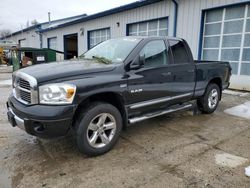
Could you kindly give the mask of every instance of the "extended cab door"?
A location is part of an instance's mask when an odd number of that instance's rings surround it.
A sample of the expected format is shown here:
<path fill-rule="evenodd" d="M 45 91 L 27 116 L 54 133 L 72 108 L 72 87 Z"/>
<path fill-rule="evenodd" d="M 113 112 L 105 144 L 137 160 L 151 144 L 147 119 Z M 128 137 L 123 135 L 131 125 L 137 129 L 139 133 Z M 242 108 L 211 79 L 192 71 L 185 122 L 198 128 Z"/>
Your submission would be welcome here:
<path fill-rule="evenodd" d="M 170 46 L 171 58 L 171 68 L 168 69 L 171 73 L 173 78 L 171 87 L 173 88 L 171 90 L 174 97 L 173 98 L 173 103 L 177 103 L 187 101 L 191 99 L 193 95 L 195 87 L 196 75 L 195 65 L 193 59 L 191 51 L 189 48 L 187 43 L 183 40 L 173 39 L 169 39 L 168 41 Z"/>

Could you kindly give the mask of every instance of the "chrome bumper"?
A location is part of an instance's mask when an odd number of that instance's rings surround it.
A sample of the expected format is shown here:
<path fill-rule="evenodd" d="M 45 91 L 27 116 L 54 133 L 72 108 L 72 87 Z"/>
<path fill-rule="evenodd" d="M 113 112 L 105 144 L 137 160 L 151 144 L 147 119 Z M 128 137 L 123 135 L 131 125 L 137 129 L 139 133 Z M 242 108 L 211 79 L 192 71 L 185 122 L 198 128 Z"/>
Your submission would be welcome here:
<path fill-rule="evenodd" d="M 25 131 L 24 120 L 17 116 L 9 106 L 8 110 L 14 117 L 16 124 L 16 126 Z"/>

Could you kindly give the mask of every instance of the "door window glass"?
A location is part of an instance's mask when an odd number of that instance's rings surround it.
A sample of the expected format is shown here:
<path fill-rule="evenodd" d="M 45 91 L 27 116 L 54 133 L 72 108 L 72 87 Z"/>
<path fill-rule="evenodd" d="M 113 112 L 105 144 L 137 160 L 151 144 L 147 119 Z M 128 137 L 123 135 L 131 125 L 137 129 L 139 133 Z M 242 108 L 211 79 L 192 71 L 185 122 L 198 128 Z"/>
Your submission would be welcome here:
<path fill-rule="evenodd" d="M 145 45 L 141 52 L 140 51 L 140 56 L 145 56 L 145 67 L 155 67 L 164 65 L 168 64 L 168 58 L 166 46 L 164 41 L 162 40 L 155 40 L 157 41 L 152 41 Z"/>

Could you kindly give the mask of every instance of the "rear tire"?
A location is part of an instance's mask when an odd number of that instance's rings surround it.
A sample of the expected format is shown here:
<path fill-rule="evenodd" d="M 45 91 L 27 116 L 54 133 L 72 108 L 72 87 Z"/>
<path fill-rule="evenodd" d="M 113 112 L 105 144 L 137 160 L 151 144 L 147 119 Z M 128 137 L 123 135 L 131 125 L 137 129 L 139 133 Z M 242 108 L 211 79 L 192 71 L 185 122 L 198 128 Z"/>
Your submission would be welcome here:
<path fill-rule="evenodd" d="M 207 87 L 205 94 L 197 101 L 198 107 L 203 113 L 210 114 L 214 112 L 217 109 L 221 95 L 221 91 L 218 85 L 211 83 L 213 84 L 209 84 Z"/>
<path fill-rule="evenodd" d="M 120 113 L 118 109 L 112 105 L 107 103 L 99 102 L 94 102 L 87 108 L 82 111 L 80 116 L 77 118 L 75 127 L 76 135 L 76 140 L 79 150 L 83 153 L 90 156 L 94 156 L 101 155 L 107 152 L 113 148 L 117 141 L 120 135 L 122 128 L 122 118 Z"/>

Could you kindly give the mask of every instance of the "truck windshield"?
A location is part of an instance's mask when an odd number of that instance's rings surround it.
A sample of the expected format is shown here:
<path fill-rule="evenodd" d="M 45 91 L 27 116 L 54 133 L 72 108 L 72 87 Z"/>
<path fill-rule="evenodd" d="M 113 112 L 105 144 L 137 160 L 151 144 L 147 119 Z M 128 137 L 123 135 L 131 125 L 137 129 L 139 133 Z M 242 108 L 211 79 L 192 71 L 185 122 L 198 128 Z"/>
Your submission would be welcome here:
<path fill-rule="evenodd" d="M 93 59 L 97 60 L 106 64 L 116 63 L 120 63 L 124 61 L 126 58 L 136 46 L 140 41 L 142 39 L 128 38 L 120 38 L 118 39 L 112 39 L 105 41 L 94 47 L 81 56 L 79 57 L 82 57 L 86 59 Z"/>

